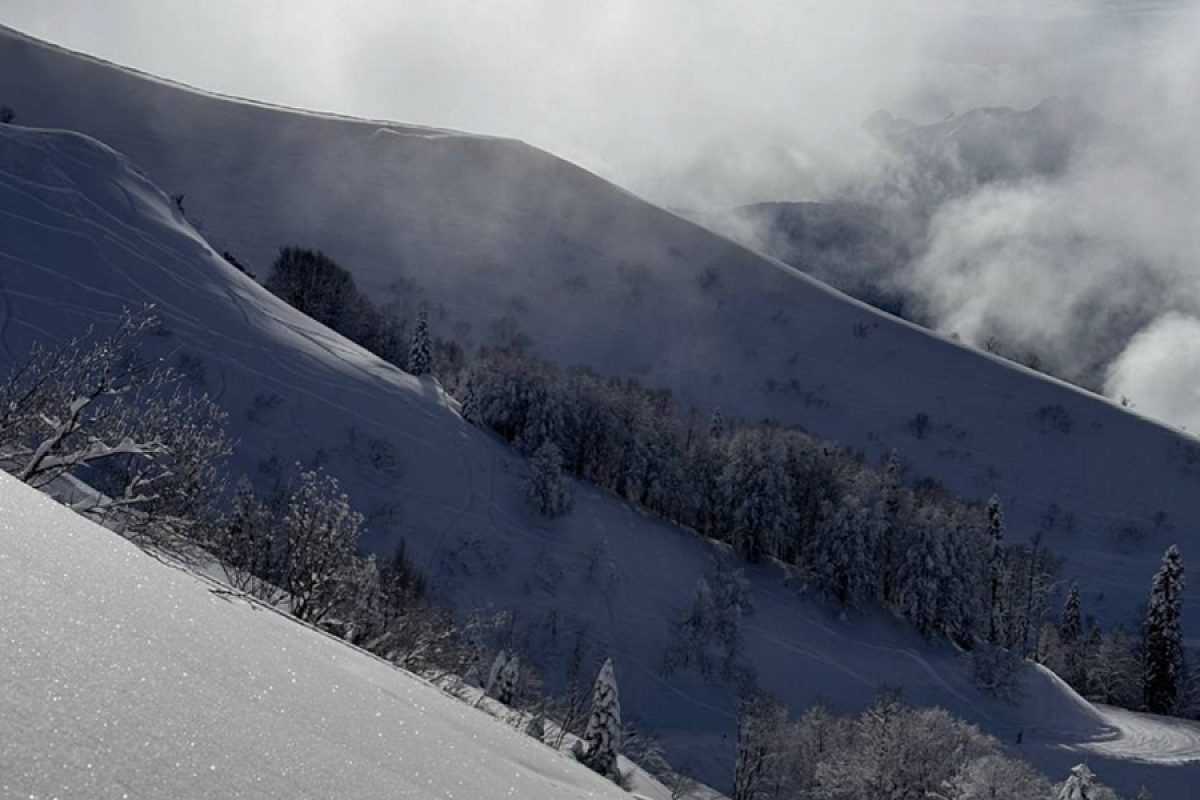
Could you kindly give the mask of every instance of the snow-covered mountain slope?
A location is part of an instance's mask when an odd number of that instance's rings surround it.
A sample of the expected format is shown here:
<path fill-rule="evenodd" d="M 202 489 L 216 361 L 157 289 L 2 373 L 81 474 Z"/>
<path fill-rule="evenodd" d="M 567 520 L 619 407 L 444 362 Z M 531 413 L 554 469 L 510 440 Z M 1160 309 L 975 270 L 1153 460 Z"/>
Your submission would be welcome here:
<path fill-rule="evenodd" d="M 1106 402 L 876 313 L 781 265 L 662 211 L 572 165 L 516 142 L 399 125 L 330 117 L 219 98 L 125 70 L 0 29 L 0 100 L 16 109 L 18 123 L 79 130 L 129 155 L 167 192 L 185 194 L 184 205 L 218 250 L 228 249 L 263 276 L 279 245 L 319 246 L 347 266 L 380 302 L 432 303 L 434 332 L 472 344 L 494 341 L 506 322 L 518 324 L 544 355 L 565 362 L 582 362 L 674 389 L 686 405 L 723 408 L 727 416 L 772 417 L 877 455 L 895 445 L 917 475 L 930 475 L 973 497 L 1002 494 L 1013 537 L 1029 536 L 1044 526 L 1049 546 L 1068 557 L 1067 578 L 1080 581 L 1088 613 L 1123 622 L 1144 598 L 1149 578 L 1167 544 L 1180 539 L 1186 559 L 1195 541 L 1190 528 L 1200 514 L 1200 444 Z M 920 411 L 929 414 L 933 431 L 922 439 L 910 434 L 909 423 Z M 1200 584 L 1193 583 L 1188 602 L 1200 608 Z"/>
<path fill-rule="evenodd" d="M 185 194 L 185 206 L 218 250 L 228 249 L 262 275 L 280 245 L 319 246 L 347 266 L 380 302 L 432 303 L 434 331 L 471 345 L 494 341 L 505 323 L 515 323 L 552 359 L 590 364 L 676 390 L 686 405 L 723 408 L 728 416 L 773 417 L 876 455 L 895 445 L 916 474 L 934 476 L 972 497 L 1001 493 L 1014 537 L 1046 528 L 1048 545 L 1068 557 L 1067 576 L 1081 583 L 1088 612 L 1123 622 L 1144 598 L 1149 578 L 1167 544 L 1179 539 L 1188 556 L 1200 507 L 1200 444 L 1099 399 L 876 313 L 783 266 L 662 211 L 574 166 L 516 142 L 392 124 L 328 117 L 214 97 L 55 48 L 0 28 L 0 100 L 16 109 L 19 123 L 83 131 L 129 155 L 166 191 Z M 922 439 L 910 434 L 909 423 L 920 411 L 929 414 L 933 431 Z M 1189 602 L 1200 607 L 1200 585 L 1192 586 Z"/>
<path fill-rule="evenodd" d="M 280 614 L 219 591 L 219 586 L 159 561 L 5 475 L 0 475 L 0 597 L 7 612 L 0 618 L 0 715 L 6 727 L 0 757 L 0 794 L 5 797 L 302 798 L 520 798 L 534 800 L 630 797 L 618 788 L 578 764 L 404 672 Z"/>
<path fill-rule="evenodd" d="M 112 321 L 125 305 L 154 302 L 167 330 L 147 347 L 186 371 L 194 387 L 207 389 L 230 413 L 231 434 L 240 441 L 232 466 L 269 487 L 277 465 L 318 460 L 337 476 L 371 521 L 366 545 L 383 549 L 402 534 L 439 593 L 465 610 L 487 603 L 516 611 L 515 634 L 537 654 L 548 682 L 561 682 L 568 653 L 579 647 L 590 670 L 607 653 L 616 660 L 625 711 L 661 732 L 676 762 L 719 784 L 729 779 L 732 701 L 727 690 L 683 674 L 665 680 L 658 671 L 671 614 L 691 603 L 698 578 L 711 572 L 722 551 L 688 533 L 667 526 L 603 493 L 579 487 L 575 512 L 550 523 L 526 511 L 518 489 L 524 460 L 490 436 L 464 423 L 435 386 L 408 377 L 291 309 L 214 255 L 206 241 L 176 214 L 171 201 L 122 156 L 83 135 L 0 126 L 0 370 L 24 353 L 32 340 L 60 341 L 90 324 Z M 745 620 L 745 648 L 764 685 L 798 711 L 821 699 L 840 709 L 859 708 L 882 686 L 900 686 L 913 703 L 943 705 L 1010 742 L 1023 730 L 1022 752 L 1053 775 L 1061 775 L 1080 755 L 1065 748 L 1107 745 L 1092 761 L 1104 780 L 1125 788 L 1144 781 L 1168 799 L 1176 782 L 1200 769 L 1200 761 L 1169 769 L 1125 759 L 1122 728 L 1040 670 L 1028 675 L 1024 701 L 1014 706 L 983 696 L 971 686 L 959 655 L 947 647 L 930 647 L 905 626 L 871 614 L 842 621 L 822 605 L 785 587 L 774 568 L 750 571 L 754 613 Z M 60 555 L 26 579 L 0 578 L 0 593 L 25 595 L 27 584 L 50 580 L 50 593 L 87 601 L 111 569 L 85 549 L 59 566 Z M 7 527 L 0 553 L 20 536 L 52 536 L 18 505 L 0 513 Z M 146 598 L 185 631 L 193 615 L 147 584 Z M 1150 735 L 1181 741 L 1180 729 L 1149 721 Z M 1185 737 L 1175 750 L 1200 759 Z M 73 646 L 69 633 L 50 627 L 66 648 Z M 124 559 L 140 558 L 134 550 L 111 544 Z M 70 577 L 65 584 L 45 576 L 56 568 Z M 48 624 L 22 611 L 19 624 Z M 47 650 L 56 663 L 71 664 L 59 650 Z M 83 686 L 110 680 L 92 671 Z M 54 624 L 74 629 L 65 611 Z M 139 581 L 122 577 L 123 592 Z M 95 577 L 81 570 L 96 563 Z M 0 625 L 18 624 L 1 614 Z"/>

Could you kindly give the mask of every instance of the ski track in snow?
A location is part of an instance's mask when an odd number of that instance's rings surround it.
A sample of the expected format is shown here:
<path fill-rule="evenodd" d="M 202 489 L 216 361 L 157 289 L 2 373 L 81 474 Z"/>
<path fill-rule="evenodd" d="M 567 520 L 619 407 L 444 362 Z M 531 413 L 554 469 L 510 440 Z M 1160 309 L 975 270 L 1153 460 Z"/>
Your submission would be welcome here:
<path fill-rule="evenodd" d="M 1097 710 L 1114 731 L 1111 738 L 1067 747 L 1072 750 L 1085 754 L 1089 753 L 1122 760 L 1156 765 L 1177 766 L 1200 761 L 1200 723 L 1188 720 L 1137 713 L 1109 706 L 1096 706 Z"/>

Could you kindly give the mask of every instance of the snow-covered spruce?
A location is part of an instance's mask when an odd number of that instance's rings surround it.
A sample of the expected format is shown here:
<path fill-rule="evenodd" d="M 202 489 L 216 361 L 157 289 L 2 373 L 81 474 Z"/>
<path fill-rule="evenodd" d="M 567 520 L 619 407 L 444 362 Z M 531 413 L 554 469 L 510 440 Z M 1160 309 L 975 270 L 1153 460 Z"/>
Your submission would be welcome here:
<path fill-rule="evenodd" d="M 1094 775 L 1087 765 L 1081 763 L 1072 768 L 1070 775 L 1061 786 L 1057 796 L 1057 800 L 1098 800 L 1094 783 Z"/>
<path fill-rule="evenodd" d="M 518 653 L 501 650 L 497 654 L 490 671 L 485 690 L 485 695 L 492 698 L 505 705 L 512 705 L 516 699 L 520 678 L 520 661 Z"/>
<path fill-rule="evenodd" d="M 1184 571 L 1178 546 L 1172 545 L 1164 556 L 1162 566 L 1153 579 L 1145 626 L 1145 657 L 1144 690 L 1146 709 L 1154 713 L 1169 714 L 1176 710 L 1183 681 L 1183 646 L 1181 625 L 1184 582 Z"/>
<path fill-rule="evenodd" d="M 480 424 L 480 412 L 478 398 L 475 388 L 475 381 L 473 371 L 467 375 L 462 395 L 460 410 L 461 415 L 463 419 L 472 424 L 476 425 Z"/>
<path fill-rule="evenodd" d="M 618 760 L 621 738 L 621 713 L 618 687 L 611 658 L 603 663 L 594 684 L 591 710 L 582 742 L 583 751 L 579 759 L 595 772 L 615 780 L 619 780 Z"/>
<path fill-rule="evenodd" d="M 434 370 L 431 339 L 428 329 L 428 316 L 427 309 L 422 308 L 418 313 L 414 330 L 412 336 L 407 366 L 407 371 L 419 377 L 433 374 Z"/>

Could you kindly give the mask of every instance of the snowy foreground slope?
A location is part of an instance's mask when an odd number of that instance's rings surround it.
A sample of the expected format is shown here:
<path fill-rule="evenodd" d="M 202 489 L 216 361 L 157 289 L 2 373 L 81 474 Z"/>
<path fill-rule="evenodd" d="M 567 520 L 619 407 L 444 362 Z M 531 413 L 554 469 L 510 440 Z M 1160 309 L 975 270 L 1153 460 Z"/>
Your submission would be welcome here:
<path fill-rule="evenodd" d="M 120 155 L 81 135 L 0 126 L 0 370 L 26 351 L 32 340 L 61 341 L 91 323 L 112 322 L 125 305 L 155 302 L 166 329 L 148 348 L 186 371 L 193 387 L 209 391 L 230 414 L 231 434 L 240 441 L 232 466 L 269 487 L 277 465 L 318 460 L 337 476 L 370 520 L 366 546 L 382 548 L 403 534 L 439 594 L 465 610 L 486 604 L 517 610 L 516 635 L 543 658 L 538 664 L 550 683 L 560 682 L 567 650 L 581 646 L 590 671 L 605 654 L 616 661 L 625 711 L 661 733 L 675 762 L 722 786 L 731 768 L 732 701 L 726 689 L 683 675 L 664 680 L 658 670 L 671 614 L 691 602 L 697 581 L 723 559 L 720 549 L 656 521 L 602 493 L 579 487 L 575 512 L 552 523 L 530 516 L 518 492 L 524 462 L 507 447 L 463 422 L 436 387 L 401 373 L 289 308 L 221 260 L 174 210 L 170 200 Z M 1104 781 L 1130 790 L 1143 781 L 1161 798 L 1184 797 L 1178 787 L 1200 777 L 1200 751 L 1193 726 L 1097 711 L 1043 672 L 1030 672 L 1023 702 L 1014 707 L 985 697 L 972 687 L 957 653 L 930 645 L 891 620 L 867 615 L 841 621 L 817 601 L 800 597 L 766 566 L 749 575 L 755 611 L 745 622 L 746 650 L 764 685 L 797 711 L 821 699 L 842 710 L 859 709 L 883 686 L 900 687 L 914 703 L 942 705 L 1011 743 L 1023 731 L 1022 753 L 1057 778 L 1085 752 Z M 43 581 L 36 603 L 22 599 L 20 615 L 0 615 L 3 634 L 0 664 L 30 678 L 51 669 L 81 669 L 68 685 L 96 688 L 129 679 L 123 668 L 94 670 L 105 662 L 75 643 L 74 636 L 125 636 L 126 625 L 150 644 L 158 634 L 135 623 L 76 624 L 69 613 L 40 616 L 48 597 L 88 605 L 107 586 L 112 568 L 75 540 L 24 578 L 25 565 L 6 558 L 0 588 L 7 609 Z M 54 532 L 22 520 L 29 513 L 8 503 L 0 514 L 0 554 L 7 554 L 28 536 L 53 538 Z M 158 590 L 145 582 L 144 601 L 186 631 L 191 613 L 172 609 L 181 589 Z M 44 641 L 88 653 L 87 658 L 37 644 L 45 665 L 12 655 L 12 642 Z M 26 714 L 52 713 L 53 697 L 21 690 Z M 129 562 L 153 564 L 115 539 L 105 545 Z M 121 576 L 120 592 L 136 592 L 139 580 Z M 395 463 L 367 458 L 371 451 L 395 453 Z M 154 736 L 139 738 L 151 751 L 167 745 Z M 197 660 L 187 672 L 204 686 Z M 246 610 L 238 620 L 272 616 Z M 287 703 L 285 715 L 311 713 Z M 56 520 L 74 519 L 41 505 Z M 212 608 L 227 608 L 227 601 L 212 597 Z M 105 697 L 147 697 L 131 691 Z M 6 482 L 5 494 L 25 491 Z"/>
<path fill-rule="evenodd" d="M 319 246 L 351 270 L 382 306 L 394 299 L 406 310 L 430 301 L 435 334 L 458 337 L 466 347 L 495 342 L 506 321 L 520 327 L 544 354 L 561 362 L 581 362 L 676 390 L 685 406 L 722 407 L 727 417 L 776 418 L 875 455 L 897 446 L 914 475 L 935 476 L 965 495 L 982 498 L 999 491 L 1015 539 L 1045 528 L 1048 547 L 1068 557 L 1066 578 L 1080 581 L 1086 612 L 1124 623 L 1146 596 L 1148 581 L 1166 547 L 1178 539 L 1187 561 L 1199 543 L 1192 531 L 1200 512 L 1200 444 L 1099 399 L 878 314 L 780 265 L 662 211 L 572 165 L 517 142 L 402 125 L 316 115 L 215 97 L 65 51 L 0 28 L 0 100 L 16 109 L 18 123 L 83 131 L 133 158 L 164 191 L 184 194 L 188 213 L 218 250 L 228 249 L 263 276 L 280 245 Z M 932 428 L 923 439 L 909 432 L 917 413 L 928 413 Z M 1190 582 L 1188 604 L 1200 609 L 1200 581 Z"/>
<path fill-rule="evenodd" d="M 574 762 L 408 674 L 282 615 L 219 591 L 219 586 L 156 560 L 119 537 L 83 519 L 8 476 L 0 474 L 0 599 L 6 611 L 0 623 L 0 715 L 4 729 L 0 753 L 0 797 L 82 798 L 425 798 L 550 800 L 629 797 L 617 787 Z"/>

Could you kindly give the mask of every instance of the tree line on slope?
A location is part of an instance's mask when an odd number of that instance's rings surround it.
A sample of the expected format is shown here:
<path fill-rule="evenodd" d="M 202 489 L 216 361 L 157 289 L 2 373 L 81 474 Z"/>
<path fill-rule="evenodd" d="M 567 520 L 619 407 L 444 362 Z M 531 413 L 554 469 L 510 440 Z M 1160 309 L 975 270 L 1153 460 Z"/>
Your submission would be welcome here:
<path fill-rule="evenodd" d="M 518 349 L 481 350 L 463 383 L 463 417 L 496 432 L 533 458 L 528 484 L 534 508 L 551 516 L 567 511 L 570 503 L 548 504 L 543 498 L 570 494 L 558 469 L 611 491 L 671 521 L 724 543 L 751 563 L 771 558 L 793 566 L 799 575 L 847 609 L 877 603 L 909 621 L 926 637 L 945 636 L 972 653 L 976 683 L 1001 697 L 1013 694 L 1019 661 L 1032 656 L 1056 671 L 1085 696 L 1131 709 L 1194 717 L 1200 716 L 1200 669 L 1186 670 L 1181 633 L 1183 567 L 1178 548 L 1172 545 L 1155 580 L 1147 613 L 1134 636 L 1117 627 L 1105 634 L 1093 624 L 1086 641 L 1063 634 L 1071 653 L 1084 653 L 1091 670 L 1083 677 L 1072 654 L 1069 666 L 1056 657 L 1045 624 L 1061 561 L 1035 536 L 1029 543 L 1006 543 L 1003 509 L 997 496 L 985 504 L 964 502 L 931 480 L 904 486 L 900 459 L 894 450 L 878 469 L 856 454 L 770 422 L 733 427 L 716 411 L 709 420 L 679 410 L 669 392 L 642 387 L 636 380 L 605 379 L 586 368 L 561 369 Z M 695 604 L 675 622 L 663 665 L 666 673 L 691 665 L 709 674 L 717 660 L 724 679 L 744 676 L 735 631 L 740 612 L 725 614 L 718 609 L 740 607 L 702 579 Z M 722 654 L 713 660 L 703 654 L 714 640 Z"/>
<path fill-rule="evenodd" d="M 285 302 L 388 362 L 417 376 L 431 374 L 434 357 L 449 369 L 456 369 L 463 361 L 462 348 L 451 340 L 429 339 L 425 309 L 420 310 L 411 335 L 408 324 L 394 304 L 380 308 L 358 288 L 351 273 L 320 251 L 295 247 L 283 247 L 271 267 L 263 287 Z M 248 270 L 234 258 L 226 257 L 244 273 Z"/>
<path fill-rule="evenodd" d="M 607 380 L 584 368 L 564 370 L 528 355 L 518 334 L 510 346 L 482 350 L 468 368 L 460 349 L 448 365 L 435 363 L 426 316 L 422 310 L 403 365 L 418 375 L 438 373 L 459 386 L 464 418 L 498 432 L 532 460 L 524 489 L 532 508 L 552 518 L 570 510 L 571 494 L 565 471 L 612 490 L 670 520 L 725 542 L 752 562 L 774 557 L 794 565 L 845 607 L 879 602 L 913 622 L 928 637 L 944 635 L 974 652 L 975 677 L 981 686 L 1005 697 L 1014 692 L 1017 657 L 1035 655 L 1034 631 L 1045 615 L 1059 560 L 1036 539 L 1029 545 L 1005 545 L 1003 515 L 998 497 L 984 505 L 962 502 L 931 480 L 903 487 L 899 459 L 894 450 L 881 469 L 872 469 L 859 455 L 769 422 L 728 430 L 718 410 L 705 426 L 695 412 L 683 416 L 668 392 L 643 388 L 635 381 Z M 338 309 L 328 310 L 323 273 L 333 271 L 346 308 L 363 307 L 349 273 L 320 253 L 283 248 L 266 283 L 278 296 L 319 319 L 338 320 Z M 753 685 L 739 661 L 739 605 L 732 614 L 712 613 L 711 590 L 702 579 L 694 608 L 673 626 L 673 640 L 664 657 L 664 672 L 703 660 L 711 630 L 701 630 L 714 619 L 726 618 L 722 640 L 724 676 L 744 676 L 743 689 Z"/>
<path fill-rule="evenodd" d="M 550 462 L 561 463 L 563 471 L 609 490 L 656 513 L 667 520 L 724 543 L 751 563 L 774 559 L 794 567 L 798 574 L 848 609 L 879 603 L 912 622 L 926 637 L 945 636 L 967 649 L 988 646 L 1024 655 L 1033 651 L 1033 636 L 1042 618 L 1059 563 L 1041 544 L 1005 543 L 1003 512 L 997 497 L 984 505 L 961 501 L 932 480 L 905 486 L 900 459 L 894 450 L 879 469 L 857 454 L 772 423 L 732 426 L 717 411 L 709 419 L 679 410 L 669 392 L 645 388 L 635 380 L 606 379 L 585 368 L 562 369 L 515 349 L 484 350 L 474 359 L 464 385 L 462 407 L 465 419 L 493 430 L 535 460 L 531 479 L 545 495 Z"/>
<path fill-rule="evenodd" d="M 603 377 L 586 368 L 563 369 L 531 356 L 518 334 L 505 346 L 483 349 L 469 362 L 459 349 L 449 363 L 436 362 L 424 312 L 409 343 L 408 369 L 418 375 L 437 372 L 460 390 L 462 416 L 499 434 L 531 459 L 524 490 L 531 507 L 550 518 L 569 512 L 573 501 L 567 473 L 612 491 L 674 522 L 725 543 L 752 563 L 771 557 L 796 567 L 802 576 L 846 608 L 878 603 L 910 621 L 927 637 L 946 636 L 973 653 L 974 674 L 980 686 L 1003 696 L 1013 692 L 1018 661 L 1032 656 L 1061 672 L 1071 685 L 1088 696 L 1128 708 L 1189 715 L 1200 708 L 1200 671 L 1190 676 L 1182 664 L 1169 670 L 1174 689 L 1148 693 L 1148 675 L 1147 658 L 1162 650 L 1145 646 L 1155 626 L 1147 619 L 1136 637 L 1118 629 L 1088 634 L 1088 679 L 1074 665 L 1058 664 L 1044 623 L 1060 563 L 1036 535 L 1029 544 L 1005 544 L 1002 507 L 995 496 L 985 505 L 966 503 L 927 479 L 905 488 L 896 452 L 877 470 L 859 455 L 769 422 L 730 427 L 717 410 L 709 420 L 678 408 L 669 392 Z M 370 304 L 358 293 L 348 272 L 319 252 L 283 248 L 266 285 L 287 302 L 332 324 Z M 713 588 L 700 581 L 696 603 L 675 622 L 663 665 L 665 673 L 690 664 L 712 673 L 706 650 L 715 637 L 723 677 L 745 676 L 732 624 L 710 630 L 703 626 L 730 615 L 699 613 Z M 380 328 L 374 309 L 361 317 L 369 330 Z"/>

